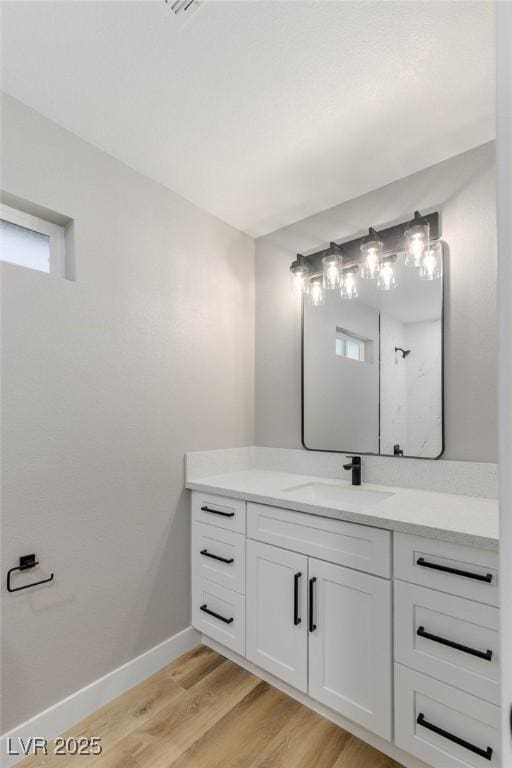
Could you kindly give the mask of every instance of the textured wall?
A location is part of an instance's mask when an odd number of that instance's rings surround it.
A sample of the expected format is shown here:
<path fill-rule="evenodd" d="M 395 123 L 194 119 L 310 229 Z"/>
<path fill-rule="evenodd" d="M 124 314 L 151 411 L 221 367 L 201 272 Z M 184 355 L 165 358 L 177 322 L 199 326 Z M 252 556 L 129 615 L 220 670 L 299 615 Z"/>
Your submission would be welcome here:
<path fill-rule="evenodd" d="M 258 445 L 300 448 L 300 303 L 291 293 L 288 269 L 295 253 L 309 251 L 336 239 L 348 238 L 364 231 L 370 224 L 377 226 L 406 219 L 414 209 L 439 209 L 442 215 L 443 238 L 448 244 L 448 268 L 445 352 L 446 367 L 445 416 L 446 440 L 445 458 L 453 459 L 495 462 L 497 453 L 496 298 L 496 248 L 495 145 L 489 143 L 256 240 L 256 441 Z"/>
<path fill-rule="evenodd" d="M 43 566 L 55 571 L 55 583 L 49 588 L 9 596 L 3 590 L 3 726 L 4 731 L 189 625 L 189 510 L 183 487 L 183 455 L 186 450 L 251 444 L 254 438 L 254 245 L 251 239 L 109 157 L 10 98 L 3 101 L 3 190 L 74 218 L 76 283 L 3 264 L 3 569 L 24 553 L 37 552 Z"/>

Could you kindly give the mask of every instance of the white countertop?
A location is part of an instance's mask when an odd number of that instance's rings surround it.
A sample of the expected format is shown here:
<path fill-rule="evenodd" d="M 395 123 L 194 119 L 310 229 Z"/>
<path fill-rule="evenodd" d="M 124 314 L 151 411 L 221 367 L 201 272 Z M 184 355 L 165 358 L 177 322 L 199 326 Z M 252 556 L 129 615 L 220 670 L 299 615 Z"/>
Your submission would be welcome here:
<path fill-rule="evenodd" d="M 249 469 L 186 481 L 187 488 L 270 505 L 400 532 L 493 550 L 498 550 L 499 534 L 499 522 L 498 501 L 491 499 L 363 483 L 361 490 L 370 490 L 394 494 L 376 503 L 366 505 L 334 499 L 328 501 L 328 507 L 296 498 L 298 493 L 282 490 L 309 483 L 320 483 L 352 490 L 351 483 L 328 478 L 256 469 Z"/>

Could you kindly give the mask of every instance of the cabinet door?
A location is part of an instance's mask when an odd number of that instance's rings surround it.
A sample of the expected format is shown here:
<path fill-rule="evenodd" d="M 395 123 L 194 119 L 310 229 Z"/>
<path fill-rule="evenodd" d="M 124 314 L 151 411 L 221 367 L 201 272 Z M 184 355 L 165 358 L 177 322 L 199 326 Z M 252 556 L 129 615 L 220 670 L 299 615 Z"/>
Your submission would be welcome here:
<path fill-rule="evenodd" d="M 308 557 L 272 546 L 248 540 L 246 559 L 246 655 L 248 659 L 303 692 L 307 692 L 307 573 Z"/>
<path fill-rule="evenodd" d="M 309 695 L 346 717 L 388 740 L 391 740 L 392 709 L 391 585 L 390 581 L 310 558 L 309 565 Z"/>

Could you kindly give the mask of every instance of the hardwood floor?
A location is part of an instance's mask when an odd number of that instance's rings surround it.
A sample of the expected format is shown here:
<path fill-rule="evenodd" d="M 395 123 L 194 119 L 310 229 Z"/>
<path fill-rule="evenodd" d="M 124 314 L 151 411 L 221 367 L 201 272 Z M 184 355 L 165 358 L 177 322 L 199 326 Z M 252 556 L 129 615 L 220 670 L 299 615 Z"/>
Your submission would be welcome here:
<path fill-rule="evenodd" d="M 398 764 L 276 689 L 204 646 L 199 646 L 179 658 L 157 673 L 73 727 L 65 736 L 101 738 L 102 755 L 65 756 L 52 754 L 53 745 L 49 745 L 47 756 L 33 756 L 20 762 L 21 768 L 401 768 Z"/>

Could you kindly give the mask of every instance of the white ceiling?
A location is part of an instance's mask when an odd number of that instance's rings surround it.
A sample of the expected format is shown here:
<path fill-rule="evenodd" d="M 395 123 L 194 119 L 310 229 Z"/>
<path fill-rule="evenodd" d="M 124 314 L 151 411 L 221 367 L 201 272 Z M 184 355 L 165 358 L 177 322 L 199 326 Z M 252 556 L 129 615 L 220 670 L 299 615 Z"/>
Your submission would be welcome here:
<path fill-rule="evenodd" d="M 373 189 L 494 138 L 494 8 L 492 2 L 398 2 L 368 1 L 266 2 L 209 0 L 183 25 L 162 1 L 122 2 L 3 2 L 2 89 L 95 145 L 249 234 L 258 236 Z"/>

